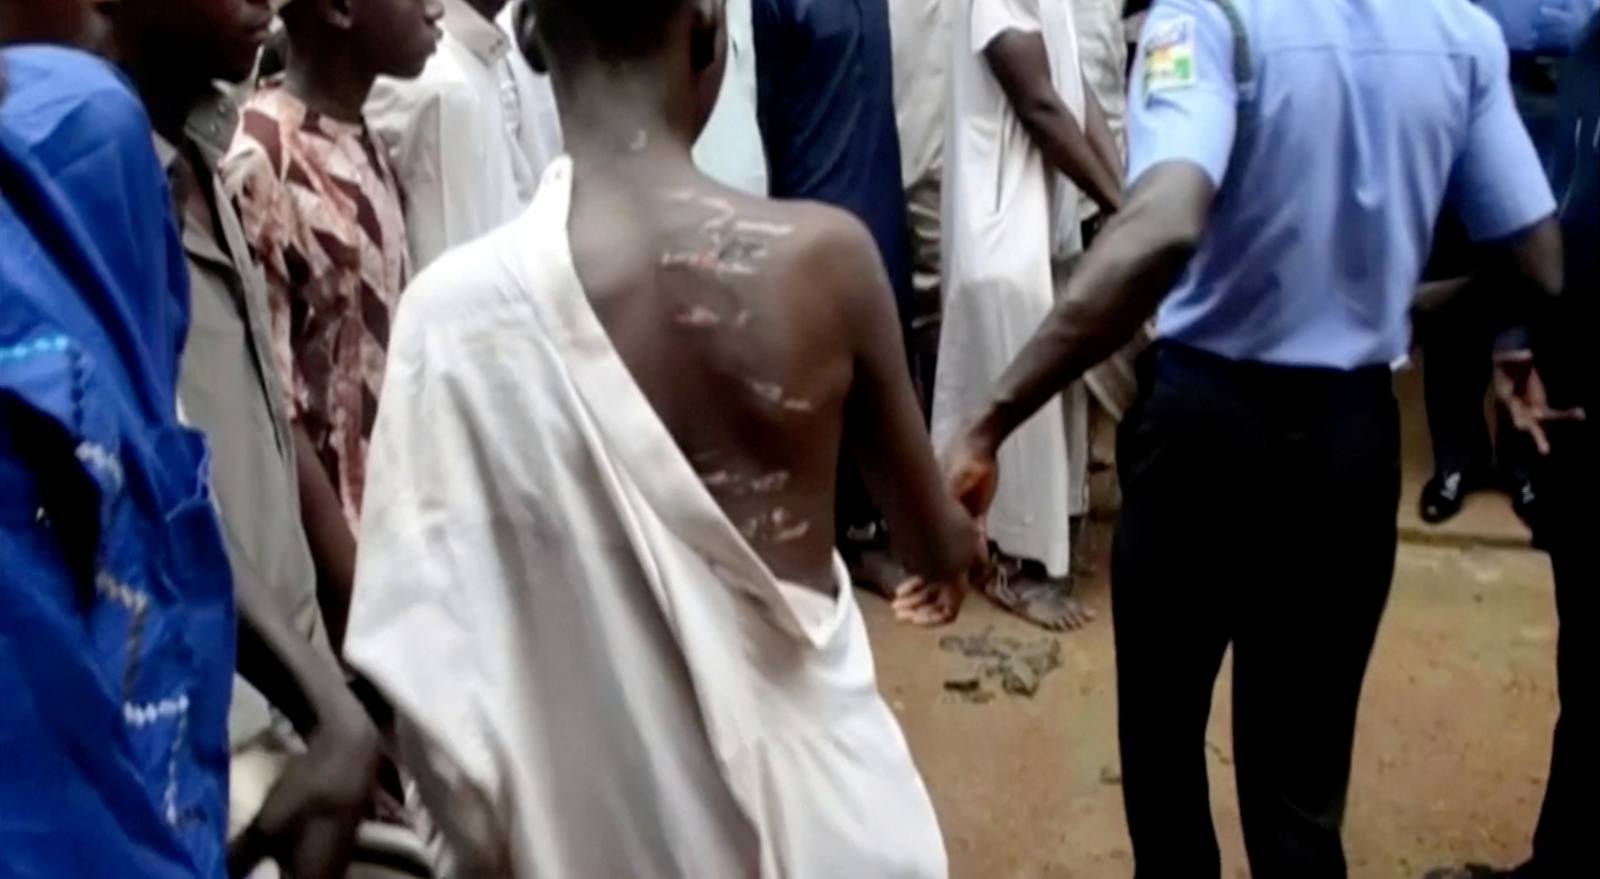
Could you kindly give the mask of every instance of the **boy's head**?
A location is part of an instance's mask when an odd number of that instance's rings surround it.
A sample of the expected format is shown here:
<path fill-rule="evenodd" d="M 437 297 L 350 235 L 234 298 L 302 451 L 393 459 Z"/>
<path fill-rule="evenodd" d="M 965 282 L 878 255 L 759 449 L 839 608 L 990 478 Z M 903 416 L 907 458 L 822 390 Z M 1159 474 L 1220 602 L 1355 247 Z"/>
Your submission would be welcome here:
<path fill-rule="evenodd" d="M 164 72 L 168 80 L 181 79 L 205 82 L 210 80 L 241 81 L 251 75 L 260 47 L 269 35 L 273 12 L 270 0 L 117 0 L 112 6 L 112 40 L 117 61 L 138 69 Z"/>
<path fill-rule="evenodd" d="M 109 30 L 108 12 L 117 0 L 0 0 L 0 45 L 28 42 L 60 44 L 95 52 L 104 51 Z"/>
<path fill-rule="evenodd" d="M 420 74 L 436 47 L 440 36 L 438 23 L 444 14 L 442 0 L 291 0 L 280 12 L 292 42 L 309 36 L 319 47 L 347 52 L 362 70 L 375 75 L 411 78 Z"/>
<path fill-rule="evenodd" d="M 559 88 L 594 73 L 616 74 L 635 67 L 653 77 L 667 77 L 668 88 L 687 87 L 692 95 L 695 110 L 694 129 L 697 133 L 709 118 L 719 92 L 726 62 L 727 40 L 724 0 L 532 0 L 541 44 Z"/>

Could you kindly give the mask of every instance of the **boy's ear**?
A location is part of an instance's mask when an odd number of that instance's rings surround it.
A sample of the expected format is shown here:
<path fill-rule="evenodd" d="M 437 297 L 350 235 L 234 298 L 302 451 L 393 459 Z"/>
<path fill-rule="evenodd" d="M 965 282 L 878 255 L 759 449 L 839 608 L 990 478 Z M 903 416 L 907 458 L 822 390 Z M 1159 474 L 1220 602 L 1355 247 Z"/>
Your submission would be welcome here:
<path fill-rule="evenodd" d="M 323 19 L 329 24 L 341 30 L 348 30 L 353 26 L 355 18 L 352 0 L 315 0 L 321 5 L 319 11 Z"/>

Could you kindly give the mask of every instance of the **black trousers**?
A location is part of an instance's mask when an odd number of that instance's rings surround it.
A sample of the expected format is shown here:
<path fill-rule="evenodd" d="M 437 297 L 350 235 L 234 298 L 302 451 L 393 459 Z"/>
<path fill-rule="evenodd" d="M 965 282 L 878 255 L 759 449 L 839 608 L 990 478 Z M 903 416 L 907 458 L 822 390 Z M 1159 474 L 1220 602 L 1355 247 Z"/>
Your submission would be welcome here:
<path fill-rule="evenodd" d="M 1593 425 L 1562 425 L 1551 429 L 1553 455 L 1539 472 L 1540 488 L 1546 502 L 1537 525 L 1542 545 L 1550 551 L 1554 567 L 1557 608 L 1561 626 L 1557 666 L 1561 712 L 1555 734 L 1549 784 L 1535 838 L 1536 877 L 1576 877 L 1593 869 L 1596 846 L 1593 838 L 1600 811 L 1596 804 L 1600 791 L 1600 695 L 1594 683 L 1600 664 L 1600 512 L 1591 505 L 1600 490 L 1600 433 Z"/>
<path fill-rule="evenodd" d="M 1139 879 L 1213 879 L 1221 873 L 1208 796 L 1206 730 L 1214 684 L 1228 646 L 1234 648 L 1233 705 L 1235 765 L 1245 837 L 1254 879 L 1318 879 L 1347 875 L 1340 837 L 1359 697 L 1394 570 L 1400 485 L 1398 413 L 1387 368 L 1350 373 L 1241 364 L 1165 343 L 1145 356 L 1139 401 L 1123 424 L 1118 444 L 1124 499 L 1113 559 L 1113 603 L 1125 803 Z"/>
<path fill-rule="evenodd" d="M 1475 283 L 1456 297 L 1419 321 L 1418 330 L 1423 352 L 1425 401 L 1436 471 L 1486 472 L 1495 467 L 1506 473 L 1527 474 L 1534 457 L 1531 441 L 1513 428 L 1503 408 L 1496 405 L 1498 448 L 1492 440 L 1484 412 L 1492 378 L 1495 338 L 1503 323 L 1499 316 L 1505 311 L 1509 287 L 1488 278 Z"/>

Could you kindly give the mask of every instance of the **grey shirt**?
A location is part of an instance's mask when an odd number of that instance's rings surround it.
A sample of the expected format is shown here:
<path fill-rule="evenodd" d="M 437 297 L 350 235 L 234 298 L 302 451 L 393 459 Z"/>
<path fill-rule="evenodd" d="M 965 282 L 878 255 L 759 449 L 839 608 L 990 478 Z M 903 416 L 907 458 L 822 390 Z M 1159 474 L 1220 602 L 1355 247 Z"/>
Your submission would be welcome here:
<path fill-rule="evenodd" d="M 156 149 L 172 180 L 190 276 L 191 324 L 180 370 L 179 395 L 183 420 L 207 434 L 214 489 L 237 591 L 260 590 L 269 593 L 294 626 L 334 663 L 317 604 L 316 572 L 301 521 L 294 446 L 282 386 L 269 358 L 266 287 L 263 275 L 250 254 L 239 220 L 214 173 L 234 131 L 233 107 L 220 96 L 191 115 L 183 148 L 202 177 L 188 181 L 178 149 L 156 136 Z M 266 700 L 237 676 L 228 729 L 235 748 L 264 733 L 272 723 Z M 206 186 L 208 210 L 201 214 L 191 186 Z"/>

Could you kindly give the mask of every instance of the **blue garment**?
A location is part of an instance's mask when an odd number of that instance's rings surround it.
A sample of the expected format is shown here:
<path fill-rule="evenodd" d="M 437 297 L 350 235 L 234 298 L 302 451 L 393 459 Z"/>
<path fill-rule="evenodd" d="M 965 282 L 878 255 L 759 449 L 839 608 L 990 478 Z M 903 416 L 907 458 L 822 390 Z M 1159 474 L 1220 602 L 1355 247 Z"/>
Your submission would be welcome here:
<path fill-rule="evenodd" d="M 1560 76 L 1558 132 L 1548 162 L 1549 175 L 1559 197 L 1564 240 L 1566 289 L 1551 318 L 1536 328 L 1535 345 L 1541 369 L 1556 406 L 1583 405 L 1592 418 L 1600 418 L 1600 364 L 1595 363 L 1594 336 L 1600 314 L 1600 250 L 1594 243 L 1600 242 L 1600 15 L 1595 16 L 1578 40 Z"/>
<path fill-rule="evenodd" d="M 1197 164 L 1219 187 L 1206 238 L 1158 316 L 1158 335 L 1237 360 L 1345 369 L 1393 363 L 1409 353 L 1409 311 L 1440 210 L 1448 194 L 1474 240 L 1498 239 L 1523 230 L 1553 213 L 1554 202 L 1540 162 L 1516 112 L 1507 76 L 1508 54 L 1495 25 L 1482 11 L 1457 0 L 1353 0 L 1336 4 L 1233 0 L 1248 40 L 1237 44 L 1229 18 L 1215 0 L 1159 0 L 1147 20 L 1131 85 L 1129 183 L 1157 164 L 1176 160 Z M 1148 70 L 1151 52 L 1159 54 L 1157 71 Z M 1172 66 L 1187 56 L 1192 67 Z"/>
<path fill-rule="evenodd" d="M 769 167 L 769 188 L 772 198 L 814 200 L 849 210 L 868 227 L 880 251 L 904 319 L 911 313 L 912 273 L 905 198 L 901 182 L 901 159 L 893 93 L 893 73 L 887 0 L 751 0 L 757 69 L 758 118 Z"/>
<path fill-rule="evenodd" d="M 1600 0 L 1475 0 L 1500 26 L 1511 51 L 1559 55 L 1566 54 L 1577 39 L 1588 19 L 1600 10 Z"/>
<path fill-rule="evenodd" d="M 204 442 L 176 421 L 176 382 L 188 317 L 187 277 L 167 187 L 143 109 L 114 69 L 95 57 L 63 49 L 32 47 L 0 51 L 6 85 L 0 104 L 0 499 L 0 760 L 0 878 L 114 877 L 216 879 L 225 875 L 226 719 L 235 660 L 231 577 L 209 491 Z"/>

